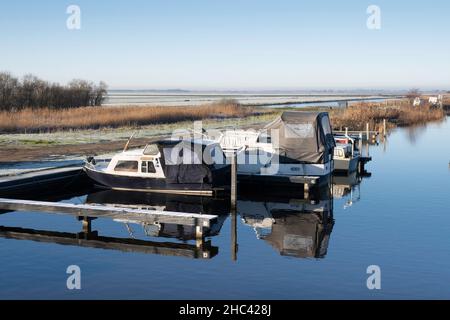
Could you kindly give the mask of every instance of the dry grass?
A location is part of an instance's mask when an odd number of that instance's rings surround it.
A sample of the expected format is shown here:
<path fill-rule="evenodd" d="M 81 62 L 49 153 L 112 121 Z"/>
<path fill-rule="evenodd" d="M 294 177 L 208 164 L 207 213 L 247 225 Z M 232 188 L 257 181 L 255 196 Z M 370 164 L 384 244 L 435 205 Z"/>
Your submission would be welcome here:
<path fill-rule="evenodd" d="M 389 127 L 400 126 L 406 126 L 426 123 L 426 122 L 442 120 L 446 115 L 443 110 L 426 105 L 418 107 L 414 107 L 406 100 L 398 100 L 387 103 L 360 103 L 352 105 L 345 109 L 333 110 L 331 113 L 331 118 L 334 129 L 341 129 L 347 127 L 351 130 L 364 130 L 366 126 L 366 122 L 370 124 L 370 128 L 376 130 L 380 130 L 383 120 L 386 119 Z"/>
<path fill-rule="evenodd" d="M 443 104 L 446 106 L 450 106 L 450 95 L 445 95 L 443 100 Z"/>
<path fill-rule="evenodd" d="M 111 127 L 135 127 L 135 126 L 178 122 L 183 121 L 192 121 L 210 118 L 220 118 L 243 117 L 253 114 L 253 109 L 248 107 L 244 107 L 234 100 L 224 100 L 215 103 L 201 106 L 185 107 L 152 107 L 138 106 L 116 107 L 86 107 L 80 108 L 59 110 L 43 109 L 26 109 L 16 112 L 0 112 L 0 133 L 23 133 L 50 132 L 62 130 L 95 129 Z"/>

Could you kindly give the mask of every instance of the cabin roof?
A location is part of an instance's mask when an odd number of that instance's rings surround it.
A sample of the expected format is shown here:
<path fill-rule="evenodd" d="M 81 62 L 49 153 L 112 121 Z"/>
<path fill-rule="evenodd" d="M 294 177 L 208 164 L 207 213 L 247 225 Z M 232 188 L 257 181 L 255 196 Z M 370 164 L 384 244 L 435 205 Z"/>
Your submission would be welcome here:
<path fill-rule="evenodd" d="M 286 122 L 287 123 L 294 123 L 298 124 L 303 123 L 307 123 L 319 121 L 324 116 L 328 117 L 328 113 L 326 112 L 320 112 L 290 111 L 286 111 L 282 113 L 281 117 L 282 121 Z"/>
<path fill-rule="evenodd" d="M 128 156 L 137 156 L 142 155 L 144 149 L 142 148 L 138 149 L 134 149 L 125 151 L 121 153 L 121 155 Z"/>
<path fill-rule="evenodd" d="M 218 144 L 218 142 L 213 140 L 205 139 L 188 139 L 184 140 L 172 139 L 168 139 L 164 140 L 161 140 L 154 143 L 161 146 L 175 146 L 180 144 L 181 143 L 189 144 L 194 145 L 200 145 L 205 146 L 213 144 Z"/>

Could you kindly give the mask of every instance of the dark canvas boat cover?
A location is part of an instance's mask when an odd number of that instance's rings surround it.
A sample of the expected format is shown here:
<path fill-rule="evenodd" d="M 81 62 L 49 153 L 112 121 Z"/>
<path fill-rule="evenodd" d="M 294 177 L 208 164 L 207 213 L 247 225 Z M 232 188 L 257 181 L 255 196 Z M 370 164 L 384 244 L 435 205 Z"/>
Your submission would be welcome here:
<path fill-rule="evenodd" d="M 174 184 L 212 184 L 213 182 L 212 171 L 211 173 L 213 161 L 210 156 L 211 150 L 218 145 L 208 145 L 192 141 L 172 140 L 164 140 L 158 142 L 158 146 L 161 150 L 163 165 L 167 183 Z"/>
<path fill-rule="evenodd" d="M 271 123 L 266 126 L 272 138 L 272 143 L 279 151 L 280 156 L 285 157 L 290 162 L 313 163 L 324 163 L 328 162 L 335 146 L 335 142 L 333 136 L 331 127 L 329 117 L 327 112 L 304 112 L 290 111 L 285 112 Z M 278 130 L 278 134 L 276 134 L 274 130 Z"/>

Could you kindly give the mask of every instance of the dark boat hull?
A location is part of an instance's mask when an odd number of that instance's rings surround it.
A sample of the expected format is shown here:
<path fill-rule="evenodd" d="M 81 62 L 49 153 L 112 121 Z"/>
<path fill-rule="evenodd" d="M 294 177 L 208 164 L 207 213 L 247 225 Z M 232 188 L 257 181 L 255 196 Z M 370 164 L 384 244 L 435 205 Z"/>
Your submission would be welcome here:
<path fill-rule="evenodd" d="M 84 166 L 84 170 L 89 178 L 93 180 L 95 184 L 101 187 L 115 190 L 132 191 L 155 192 L 168 193 L 183 194 L 212 195 L 218 192 L 229 189 L 229 183 L 227 186 L 227 174 L 230 170 L 227 168 L 217 170 L 213 173 L 219 183 L 210 184 L 208 183 L 168 183 L 165 178 L 153 178 L 126 176 L 116 175 L 90 169 Z"/>

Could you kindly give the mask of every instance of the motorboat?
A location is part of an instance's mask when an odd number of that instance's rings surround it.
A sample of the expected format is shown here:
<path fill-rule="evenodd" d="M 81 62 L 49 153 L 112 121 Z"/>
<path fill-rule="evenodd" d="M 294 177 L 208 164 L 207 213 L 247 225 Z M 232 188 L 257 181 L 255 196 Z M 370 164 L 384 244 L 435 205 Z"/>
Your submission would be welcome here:
<path fill-rule="evenodd" d="M 356 145 L 357 139 L 351 137 L 347 135 L 339 135 L 334 137 L 336 144 L 334 151 L 334 171 L 349 174 L 357 171 L 361 158 L 360 151 Z"/>
<path fill-rule="evenodd" d="M 226 163 L 225 156 L 220 146 L 217 142 L 204 139 L 193 139 L 189 140 L 163 140 L 148 144 L 144 148 L 133 150 L 125 150 L 113 156 L 110 161 L 97 161 L 90 156 L 83 168 L 87 175 L 97 186 L 110 189 L 128 191 L 158 192 L 191 195 L 213 195 L 229 189 L 231 172 L 230 165 Z"/>
<path fill-rule="evenodd" d="M 313 180 L 319 183 L 326 182 L 333 171 L 333 151 L 335 144 L 328 114 L 324 112 L 296 112 L 291 111 L 283 113 L 263 129 L 258 131 L 254 130 L 229 130 L 223 133 L 217 140 L 225 153 L 237 153 L 237 168 L 239 183 L 255 183 L 286 184 L 305 183 Z"/>

